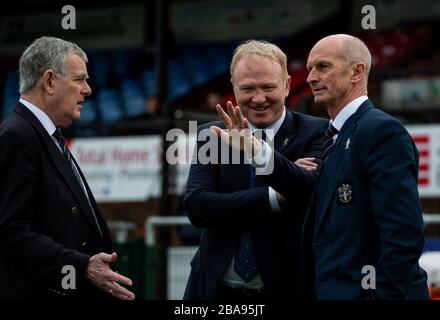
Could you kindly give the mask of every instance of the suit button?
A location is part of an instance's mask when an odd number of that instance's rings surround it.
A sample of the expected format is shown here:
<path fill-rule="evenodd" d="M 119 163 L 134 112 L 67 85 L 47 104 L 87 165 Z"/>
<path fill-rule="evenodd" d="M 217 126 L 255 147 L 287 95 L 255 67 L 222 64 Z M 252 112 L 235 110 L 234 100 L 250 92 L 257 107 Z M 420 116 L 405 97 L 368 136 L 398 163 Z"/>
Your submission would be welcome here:
<path fill-rule="evenodd" d="M 87 245 L 87 242 L 83 242 L 81 246 L 83 247 Z"/>
<path fill-rule="evenodd" d="M 313 242 L 312 246 L 313 244 L 313 247 L 316 247 L 316 242 Z"/>
<path fill-rule="evenodd" d="M 72 213 L 73 214 L 79 213 L 78 212 L 78 208 L 76 207 L 72 207 L 71 211 Z"/>

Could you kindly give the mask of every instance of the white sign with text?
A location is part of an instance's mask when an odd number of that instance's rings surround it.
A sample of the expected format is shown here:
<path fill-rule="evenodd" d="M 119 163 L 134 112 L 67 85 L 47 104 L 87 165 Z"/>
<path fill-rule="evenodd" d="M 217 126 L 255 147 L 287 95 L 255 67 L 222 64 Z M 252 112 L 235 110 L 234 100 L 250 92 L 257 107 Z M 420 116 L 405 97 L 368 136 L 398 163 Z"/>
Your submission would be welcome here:
<path fill-rule="evenodd" d="M 162 140 L 160 136 L 156 135 L 149 136 L 86 138 L 80 138 L 74 139 L 69 147 L 72 153 L 79 164 L 96 199 L 99 202 L 134 201 L 145 201 L 152 197 L 159 197 L 161 190 L 161 158 Z"/>

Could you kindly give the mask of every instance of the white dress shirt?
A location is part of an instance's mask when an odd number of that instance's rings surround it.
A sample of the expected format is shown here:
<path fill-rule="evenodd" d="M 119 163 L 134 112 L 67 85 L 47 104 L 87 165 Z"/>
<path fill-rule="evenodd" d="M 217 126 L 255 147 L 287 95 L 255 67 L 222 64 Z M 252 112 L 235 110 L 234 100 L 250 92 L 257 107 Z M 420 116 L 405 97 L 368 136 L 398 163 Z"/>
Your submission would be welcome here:
<path fill-rule="evenodd" d="M 281 127 L 285 119 L 286 115 L 286 109 L 284 106 L 283 112 L 280 118 L 272 124 L 262 129 L 264 131 L 268 130 L 273 130 L 273 134 L 274 138 L 275 136 Z M 272 212 L 277 212 L 281 211 L 281 209 L 276 196 L 276 191 L 272 188 L 269 185 L 268 189 L 270 205 Z M 253 133 L 258 129 L 249 122 L 249 128 L 251 129 Z M 267 143 L 262 142 L 265 144 Z M 251 161 L 254 162 L 255 160 Z M 256 158 L 255 156 L 254 159 Z"/>
<path fill-rule="evenodd" d="M 341 130 L 347 119 L 357 111 L 361 104 L 365 102 L 368 98 L 368 96 L 364 95 L 355 99 L 346 105 L 337 115 L 334 120 L 330 120 L 330 122 L 338 131 L 339 132 Z M 338 134 L 336 134 L 333 138 L 333 142 L 335 142 L 337 138 Z"/>

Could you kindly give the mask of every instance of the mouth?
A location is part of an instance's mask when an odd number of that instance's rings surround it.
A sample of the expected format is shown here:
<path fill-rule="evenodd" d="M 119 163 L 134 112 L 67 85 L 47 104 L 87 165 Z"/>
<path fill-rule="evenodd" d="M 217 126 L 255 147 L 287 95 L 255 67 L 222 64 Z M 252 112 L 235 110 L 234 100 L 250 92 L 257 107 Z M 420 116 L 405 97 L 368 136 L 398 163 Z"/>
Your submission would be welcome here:
<path fill-rule="evenodd" d="M 251 108 L 253 111 L 258 113 L 267 111 L 270 107 L 270 105 L 266 105 L 268 106 L 259 106 L 251 107 Z"/>
<path fill-rule="evenodd" d="M 84 101 L 78 101 L 77 104 L 80 109 L 81 110 L 83 106 L 82 105 Z"/>
<path fill-rule="evenodd" d="M 325 90 L 327 89 L 325 88 L 314 88 L 316 89 L 312 89 L 313 94 L 318 94 L 324 91 Z"/>

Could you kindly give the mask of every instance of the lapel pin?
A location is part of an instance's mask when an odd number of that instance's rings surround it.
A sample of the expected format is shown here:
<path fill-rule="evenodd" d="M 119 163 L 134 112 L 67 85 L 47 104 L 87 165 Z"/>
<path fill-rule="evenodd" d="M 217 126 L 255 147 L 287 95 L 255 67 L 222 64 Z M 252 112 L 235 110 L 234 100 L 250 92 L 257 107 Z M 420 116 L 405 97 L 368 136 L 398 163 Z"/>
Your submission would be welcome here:
<path fill-rule="evenodd" d="M 283 142 L 283 146 L 287 146 L 288 142 L 289 142 L 289 138 L 286 138 Z"/>
<path fill-rule="evenodd" d="M 346 183 L 342 183 L 340 187 L 338 189 L 338 197 L 340 202 L 344 204 L 345 204 L 349 203 L 352 199 L 352 187 L 350 184 Z"/>
<path fill-rule="evenodd" d="M 350 142 L 350 138 L 348 138 L 346 142 L 345 149 L 346 150 L 350 149 L 349 148 Z"/>

